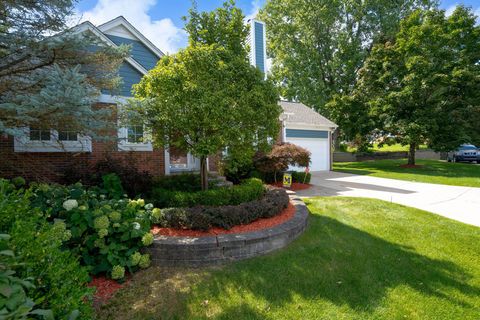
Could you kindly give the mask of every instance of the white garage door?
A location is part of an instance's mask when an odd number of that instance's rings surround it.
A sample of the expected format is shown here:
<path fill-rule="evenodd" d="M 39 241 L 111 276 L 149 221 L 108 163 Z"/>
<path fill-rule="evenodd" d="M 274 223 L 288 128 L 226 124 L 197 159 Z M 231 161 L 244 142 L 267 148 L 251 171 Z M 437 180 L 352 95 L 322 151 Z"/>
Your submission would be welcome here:
<path fill-rule="evenodd" d="M 305 130 L 291 129 L 286 129 L 286 141 L 300 146 L 306 149 L 311 152 L 311 158 L 310 171 L 326 171 L 330 170 L 330 149 L 329 145 L 328 132 L 324 131 Z M 293 167 L 289 170 L 296 170 L 303 171 L 305 168 L 293 168 Z M 311 137 L 297 137 L 300 136 L 313 136 Z M 327 137 L 323 138 L 325 136 L 325 132 Z"/>

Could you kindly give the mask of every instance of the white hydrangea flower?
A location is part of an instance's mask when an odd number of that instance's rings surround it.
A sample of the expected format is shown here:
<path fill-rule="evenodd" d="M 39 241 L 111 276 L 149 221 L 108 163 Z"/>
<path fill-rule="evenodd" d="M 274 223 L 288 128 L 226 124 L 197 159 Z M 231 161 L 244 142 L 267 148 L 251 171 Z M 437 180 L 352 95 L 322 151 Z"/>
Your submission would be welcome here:
<path fill-rule="evenodd" d="M 145 205 L 145 209 L 148 210 L 154 209 L 152 208 L 154 207 L 152 203 L 149 203 Z"/>
<path fill-rule="evenodd" d="M 135 230 L 139 230 L 141 226 L 140 225 L 138 222 L 133 222 L 133 227 Z"/>
<path fill-rule="evenodd" d="M 78 207 L 78 203 L 77 200 L 73 199 L 69 199 L 63 202 L 63 208 L 69 211 L 73 209 Z"/>

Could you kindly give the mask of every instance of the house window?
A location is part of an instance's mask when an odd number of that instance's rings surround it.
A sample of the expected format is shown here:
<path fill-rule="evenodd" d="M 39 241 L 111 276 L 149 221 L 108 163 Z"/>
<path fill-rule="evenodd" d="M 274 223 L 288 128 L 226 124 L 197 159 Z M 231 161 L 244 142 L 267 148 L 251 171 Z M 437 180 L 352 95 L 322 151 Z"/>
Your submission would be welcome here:
<path fill-rule="evenodd" d="M 33 128 L 30 128 L 29 133 L 29 137 L 30 141 L 50 141 L 51 137 L 50 130 Z"/>
<path fill-rule="evenodd" d="M 78 133 L 74 131 L 58 131 L 58 139 L 61 141 L 77 141 L 78 139 Z"/>
<path fill-rule="evenodd" d="M 130 143 L 143 143 L 144 137 L 144 129 L 142 125 L 134 125 L 136 126 L 131 126 L 127 128 L 127 142 Z"/>

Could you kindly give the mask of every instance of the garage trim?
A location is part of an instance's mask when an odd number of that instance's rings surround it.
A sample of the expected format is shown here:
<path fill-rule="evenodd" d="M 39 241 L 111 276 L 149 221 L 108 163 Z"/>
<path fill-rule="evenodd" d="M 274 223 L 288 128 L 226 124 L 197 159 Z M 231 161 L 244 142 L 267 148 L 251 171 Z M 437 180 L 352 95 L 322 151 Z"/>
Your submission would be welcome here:
<path fill-rule="evenodd" d="M 328 131 L 320 130 L 316 130 L 298 129 L 294 129 L 286 128 L 286 137 L 289 138 L 316 138 L 314 139 L 322 138 L 326 139 L 330 136 Z"/>

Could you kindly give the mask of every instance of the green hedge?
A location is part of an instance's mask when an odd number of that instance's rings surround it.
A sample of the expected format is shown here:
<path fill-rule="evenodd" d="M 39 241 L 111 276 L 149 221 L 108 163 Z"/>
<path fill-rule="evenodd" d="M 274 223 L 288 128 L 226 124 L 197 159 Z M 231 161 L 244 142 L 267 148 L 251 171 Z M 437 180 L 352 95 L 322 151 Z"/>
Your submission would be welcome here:
<path fill-rule="evenodd" d="M 302 171 L 290 171 L 286 172 L 292 174 L 292 182 L 304 183 L 309 184 L 311 179 L 311 175 L 309 172 L 308 174 Z M 267 183 L 272 183 L 275 181 L 273 173 L 265 174 L 261 173 L 257 171 L 255 171 L 251 173 L 253 177 L 256 177 L 261 179 Z M 276 175 L 276 181 L 280 183 L 283 179 L 283 172 L 278 172 Z"/>
<path fill-rule="evenodd" d="M 292 178 L 293 182 L 304 183 L 308 184 L 309 183 L 310 183 L 311 178 L 311 174 L 309 173 L 302 172 L 298 171 L 289 172 L 292 174 Z"/>
<path fill-rule="evenodd" d="M 175 191 L 162 188 L 154 188 L 151 193 L 151 201 L 157 208 L 186 207 L 192 207 L 200 205 L 213 206 L 238 205 L 238 204 L 258 199 L 264 194 L 265 190 L 262 181 L 258 179 L 253 178 L 245 181 L 242 184 L 231 187 L 225 187 L 195 192 Z"/>
<path fill-rule="evenodd" d="M 262 198 L 237 205 L 217 206 L 199 206 L 188 208 L 168 208 L 160 210 L 155 210 L 152 214 L 152 218 L 153 222 L 163 227 L 169 227 L 179 229 L 201 230 L 206 231 L 213 227 L 217 227 L 229 229 L 236 225 L 248 224 L 258 219 L 272 217 L 282 212 L 288 205 L 289 201 L 289 197 L 284 189 L 272 189 L 268 190 Z"/>

